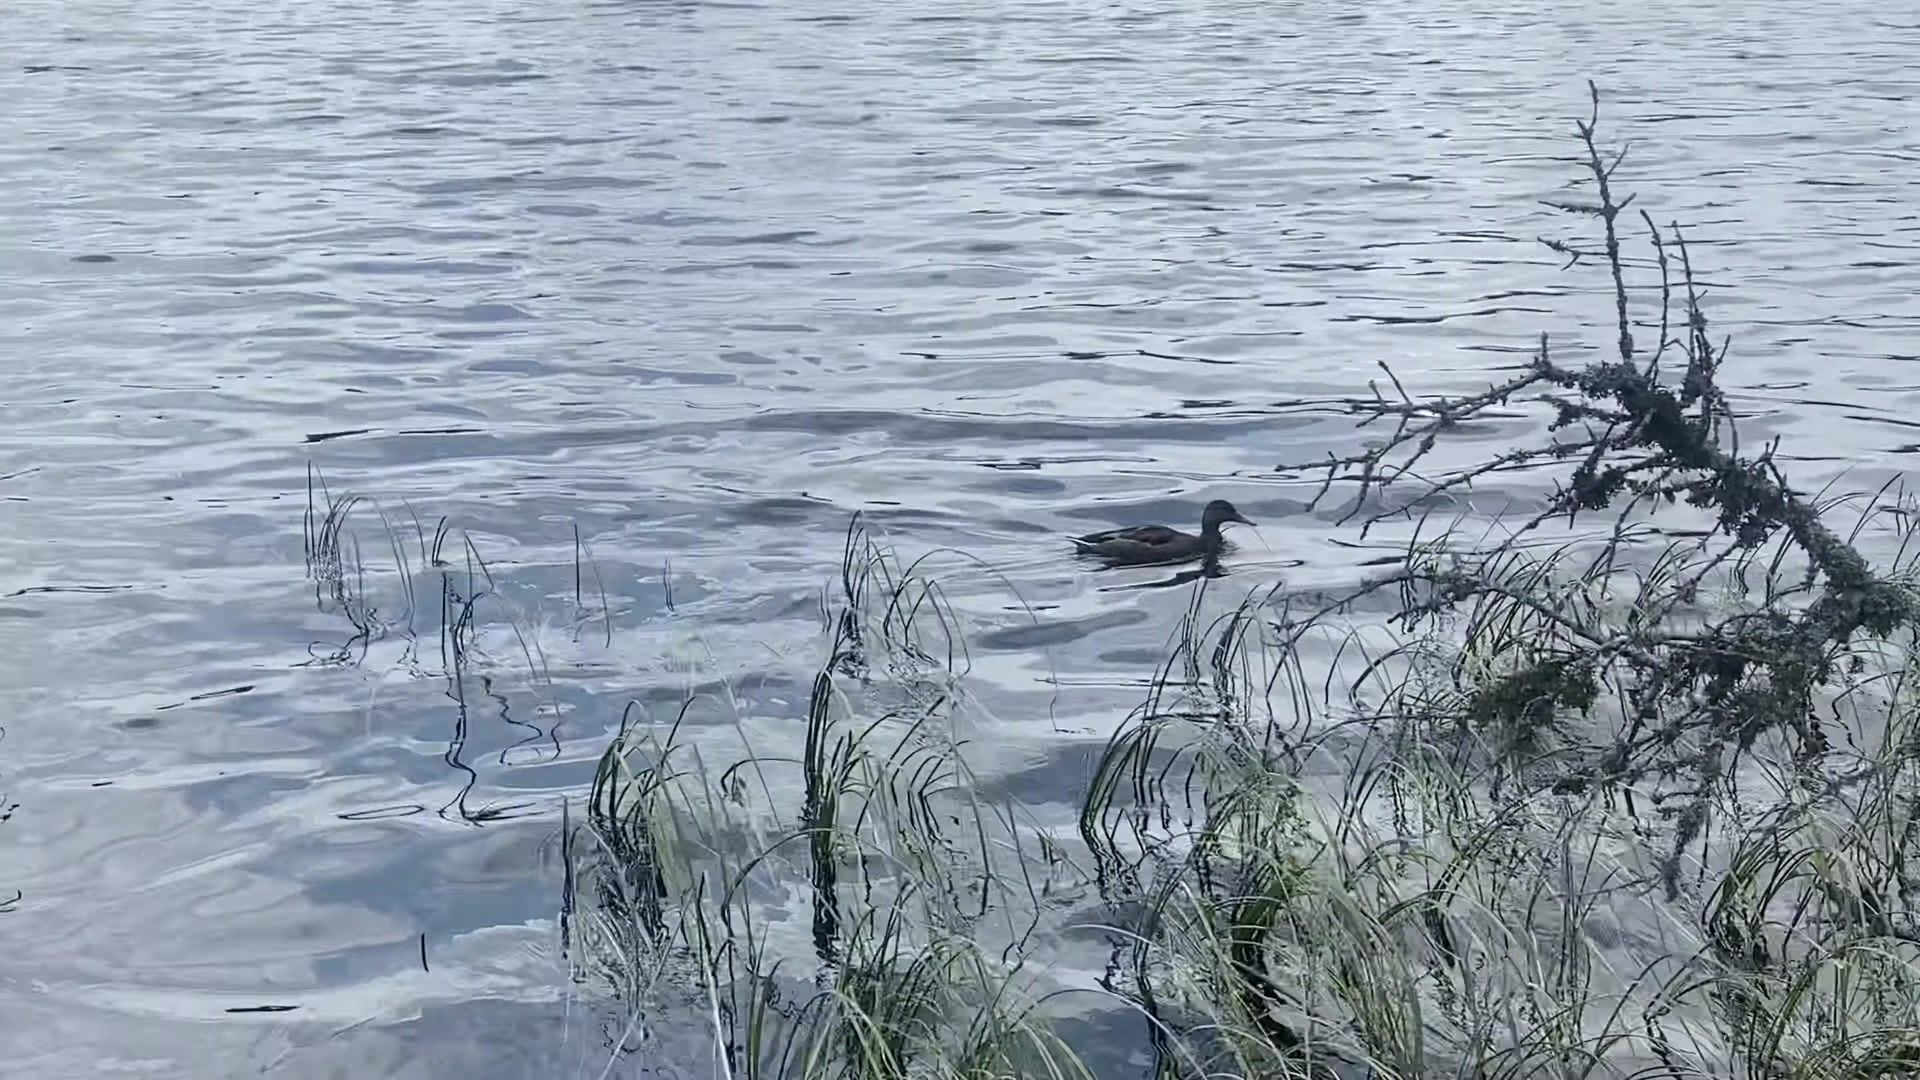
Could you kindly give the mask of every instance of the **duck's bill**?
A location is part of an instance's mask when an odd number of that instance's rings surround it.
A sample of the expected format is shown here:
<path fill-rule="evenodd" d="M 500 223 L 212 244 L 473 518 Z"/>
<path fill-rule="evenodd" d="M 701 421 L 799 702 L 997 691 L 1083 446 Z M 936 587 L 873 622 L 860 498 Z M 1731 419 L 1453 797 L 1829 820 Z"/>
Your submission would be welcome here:
<path fill-rule="evenodd" d="M 1242 515 L 1236 514 L 1232 520 L 1238 523 L 1256 527 L 1256 523 Z"/>

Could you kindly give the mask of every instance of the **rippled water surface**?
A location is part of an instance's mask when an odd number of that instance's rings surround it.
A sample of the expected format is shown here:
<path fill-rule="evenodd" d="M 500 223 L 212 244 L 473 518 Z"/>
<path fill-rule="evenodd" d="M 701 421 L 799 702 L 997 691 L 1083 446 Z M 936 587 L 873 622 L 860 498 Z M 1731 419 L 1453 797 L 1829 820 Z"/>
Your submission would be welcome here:
<path fill-rule="evenodd" d="M 1659 10 L 1609 3 L 1319 2 L 685 2 L 14 0 L 0 22 L 0 604 L 0 817 L 0 954 L 0 1068 L 22 1076 L 597 1076 L 604 1053 L 575 1037 L 555 934 L 559 801 L 581 791 L 627 697 L 659 704 L 722 675 L 768 739 L 795 729 L 794 680 L 817 660 L 821 597 L 855 510 L 906 554 L 953 547 L 998 568 L 955 585 L 979 632 L 973 677 L 995 704 L 994 769 L 1025 799 L 1069 805 L 1095 748 L 1132 702 L 1186 590 L 1121 590 L 1071 564 L 1055 534 L 1162 515 L 1183 523 L 1220 495 L 1260 521 L 1237 570 L 1247 583 L 1351 578 L 1357 558 L 1273 465 L 1350 445 L 1331 398 L 1359 392 L 1384 360 L 1422 390 L 1474 387 L 1550 329 L 1569 351 L 1606 343 L 1607 297 L 1535 243 L 1579 225 L 1539 205 L 1577 175 L 1569 133 L 1591 76 L 1608 92 L 1610 133 L 1635 145 L 1616 181 L 1688 227 L 1734 349 L 1726 380 L 1755 433 L 1778 436 L 1804 483 L 1879 484 L 1920 447 L 1920 138 L 1915 129 L 1920 21 L 1897 4 L 1711 0 Z M 377 496 L 409 544 L 444 515 L 471 535 L 530 644 L 493 640 L 495 706 L 458 722 L 445 690 L 387 641 L 352 665 L 313 664 L 352 634 L 306 583 L 301 539 L 310 463 L 334 490 Z M 367 510 L 364 558 L 392 575 L 385 532 Z M 575 601 L 575 526 L 599 579 Z M 1469 452 L 1524 436 L 1495 430 Z"/>

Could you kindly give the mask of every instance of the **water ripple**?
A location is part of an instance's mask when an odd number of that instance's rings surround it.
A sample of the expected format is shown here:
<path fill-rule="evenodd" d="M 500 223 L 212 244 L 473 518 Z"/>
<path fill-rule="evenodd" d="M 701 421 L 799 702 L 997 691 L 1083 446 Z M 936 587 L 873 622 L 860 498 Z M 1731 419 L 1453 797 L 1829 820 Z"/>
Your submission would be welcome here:
<path fill-rule="evenodd" d="M 280 1024 L 289 1061 L 317 1062 L 339 1027 L 480 998 L 550 1000 L 551 960 L 480 952 L 491 934 L 526 950 L 554 905 L 536 853 L 559 795 L 576 790 L 628 695 L 667 709 L 689 686 L 688 652 L 712 657 L 778 731 L 794 710 L 850 513 L 914 551 L 951 545 L 991 562 L 1045 618 L 1026 620 L 999 580 L 955 581 L 954 598 L 984 622 L 982 683 L 1003 697 L 1010 787 L 1037 761 L 1070 760 L 1131 704 L 1183 590 L 1114 589 L 1081 576 L 1051 537 L 1143 516 L 1189 519 L 1204 498 L 1228 494 L 1264 526 L 1244 544 L 1248 577 L 1350 581 L 1370 554 L 1329 542 L 1327 516 L 1272 467 L 1351 445 L 1340 403 L 1390 362 L 1408 384 L 1443 392 L 1482 387 L 1549 329 L 1569 359 L 1607 347 L 1611 294 L 1536 244 L 1571 227 L 1546 206 L 1577 172 L 1569 135 L 1590 75 L 1608 90 L 1611 131 L 1635 145 L 1618 177 L 1656 217 L 1686 225 L 1717 327 L 1735 335 L 1727 378 L 1756 438 L 1779 435 L 1802 484 L 1871 487 L 1910 461 L 1920 325 L 1919 25 L 1883 3 L 1706 2 L 1649 14 L 1631 5 L 1409 3 L 990 4 L 960 13 L 919 0 L 791 6 L 685 0 L 562 3 L 28 0 L 10 5 L 0 131 L 0 649 L 10 656 L 0 774 L 19 809 L 1 830 L 0 897 L 38 943 L 9 955 L 0 1000 L 49 1019 L 18 1062 L 35 1075 L 91 1075 L 113 1054 L 156 1076 L 198 1076 L 259 1051 L 225 1025 Z M 428 544 L 443 513 L 471 531 L 527 641 L 495 640 L 464 712 L 430 671 L 433 642 L 372 641 L 359 668 L 322 665 L 350 634 L 305 585 L 301 535 L 308 463 L 387 509 L 362 538 L 389 613 L 408 603 L 388 547 Z M 1502 474 L 1475 507 L 1537 497 L 1536 477 Z M 574 575 L 575 524 L 607 593 L 589 601 Z M 1469 454 L 1525 434 L 1504 417 L 1466 434 Z M 419 934 L 438 942 L 448 970 L 417 971 Z M 433 574 L 412 574 L 412 604 L 437 603 Z M 1658 281 L 1643 259 L 1629 265 L 1638 297 Z"/>

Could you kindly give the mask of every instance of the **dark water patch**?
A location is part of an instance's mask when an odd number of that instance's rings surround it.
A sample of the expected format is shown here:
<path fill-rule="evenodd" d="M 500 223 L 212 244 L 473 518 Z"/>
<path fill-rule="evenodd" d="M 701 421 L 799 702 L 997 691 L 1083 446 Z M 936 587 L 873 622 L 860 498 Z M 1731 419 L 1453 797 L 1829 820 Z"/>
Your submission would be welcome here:
<path fill-rule="evenodd" d="M 738 235 L 708 235 L 683 237 L 678 242 L 684 246 L 738 246 L 794 244 L 820 234 L 808 228 L 788 231 Z"/>
<path fill-rule="evenodd" d="M 394 818 L 402 818 L 428 812 L 427 807 L 419 804 L 404 804 L 392 806 L 377 807 L 366 809 L 340 812 L 335 816 L 344 821 L 376 821 Z"/>
<path fill-rule="evenodd" d="M 459 136 L 469 136 L 473 133 L 464 129 L 439 125 L 409 124 L 396 126 L 376 134 L 376 137 L 386 136 L 403 138 L 418 137 L 430 137 L 446 135 Z"/>
<path fill-rule="evenodd" d="M 411 261 L 381 261 L 365 260 L 340 263 L 337 269 L 343 272 L 376 275 L 430 276 L 435 275 L 460 276 L 494 276 L 511 273 L 513 268 L 510 264 L 474 262 L 462 262 L 435 259 Z"/>
<path fill-rule="evenodd" d="M 1000 651 L 1024 651 L 1045 648 L 1083 639 L 1103 630 L 1139 624 L 1150 619 L 1147 612 L 1135 609 L 1123 609 L 1074 620 L 1043 620 L 1037 624 L 1012 626 L 983 632 L 972 638 L 981 649 Z"/>
<path fill-rule="evenodd" d="M 46 585 L 22 587 L 4 595 L 8 598 L 14 598 L 30 595 L 55 594 L 102 594 L 133 591 L 137 586 L 130 584 L 73 584 L 69 585 Z"/>
<path fill-rule="evenodd" d="M 309 433 L 303 437 L 303 441 L 309 443 L 318 443 L 367 434 L 375 430 L 370 428 L 355 428 L 327 432 Z"/>
<path fill-rule="evenodd" d="M 1039 752 L 1040 760 L 993 778 L 984 786 L 983 795 L 988 798 L 1013 801 L 1020 805 L 1034 807 L 1077 804 L 1093 778 L 1105 750 L 1103 745 L 1063 741 L 1059 744 L 1047 747 Z"/>

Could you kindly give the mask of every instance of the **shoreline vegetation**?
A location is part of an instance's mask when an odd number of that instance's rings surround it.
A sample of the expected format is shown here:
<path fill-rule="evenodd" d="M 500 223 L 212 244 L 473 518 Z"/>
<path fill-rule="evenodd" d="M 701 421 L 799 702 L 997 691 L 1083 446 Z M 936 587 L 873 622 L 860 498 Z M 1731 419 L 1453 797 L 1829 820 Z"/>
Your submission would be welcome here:
<path fill-rule="evenodd" d="M 1910 503 L 1890 489 L 1855 498 L 1812 497 L 1793 488 L 1773 444 L 1744 442 L 1718 379 L 1729 345 L 1710 328 L 1686 237 L 1620 197 L 1594 112 L 1577 127 L 1585 183 L 1555 207 L 1591 227 L 1592 239 L 1548 242 L 1572 271 L 1606 275 L 1618 329 L 1606 357 L 1573 367 L 1544 333 L 1533 356 L 1478 395 L 1423 397 L 1386 369 L 1370 394 L 1346 403 L 1367 446 L 1350 456 L 1280 467 L 1340 506 L 1345 529 L 1413 524 L 1407 546 L 1358 590 L 1326 597 L 1261 586 L 1212 619 L 1203 600 L 1232 582 L 1203 578 L 1146 698 L 1110 739 L 1069 828 L 980 784 L 968 765 L 965 636 L 937 578 L 850 525 L 825 654 L 808 691 L 800 746 L 754 747 L 723 761 L 682 722 L 644 723 L 630 706 L 584 800 L 564 812 L 561 937 L 580 986 L 620 1004 L 605 1075 L 619 1075 L 621 1046 L 670 1022 L 706 1054 L 675 1074 L 749 1078 L 903 1077 L 1893 1077 L 1920 1073 L 1920 702 L 1907 676 L 1920 614 Z M 433 602 L 405 587 L 403 620 L 369 602 L 349 519 L 358 501 L 310 497 L 307 557 L 321 606 L 347 614 L 354 638 L 316 661 L 349 664 Z M 439 657 L 464 718 L 464 654 L 493 578 L 473 546 L 413 523 L 419 562 L 441 580 Z M 1478 479 L 1514 469 L 1554 479 L 1546 500 L 1489 533 L 1439 516 Z M 1422 463 L 1453 435 L 1515 409 L 1541 418 L 1539 438 L 1465 469 L 1427 474 Z M 612 624 L 589 552 L 576 561 L 575 601 Z M 1878 567 L 1857 546 L 1869 532 L 1889 535 L 1893 557 Z M 545 672 L 537 647 L 520 635 L 529 669 Z M 388 521 L 396 565 L 411 558 Z"/>

